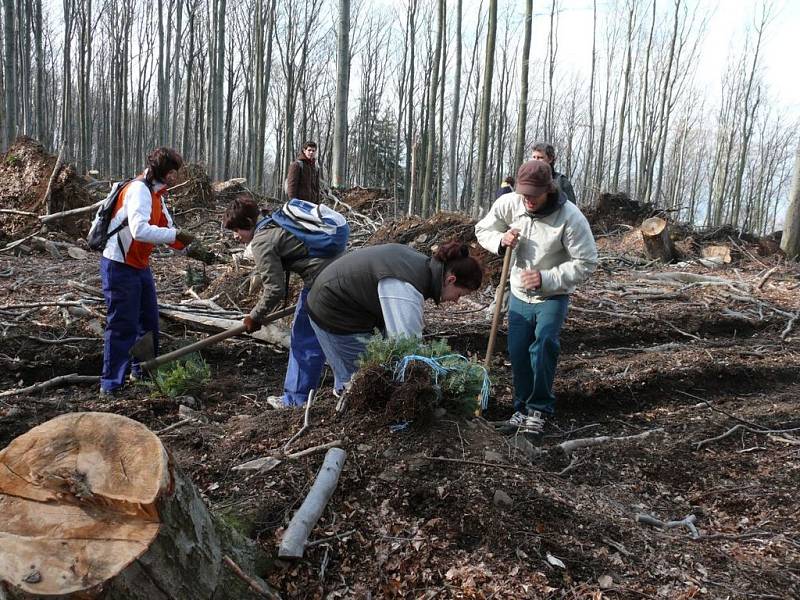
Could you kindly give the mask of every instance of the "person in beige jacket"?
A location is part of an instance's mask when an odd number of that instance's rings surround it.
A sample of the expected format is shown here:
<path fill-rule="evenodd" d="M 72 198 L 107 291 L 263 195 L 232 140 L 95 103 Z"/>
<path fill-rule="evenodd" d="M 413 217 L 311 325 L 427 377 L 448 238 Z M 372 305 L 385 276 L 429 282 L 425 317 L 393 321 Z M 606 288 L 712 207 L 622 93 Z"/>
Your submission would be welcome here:
<path fill-rule="evenodd" d="M 530 433 L 542 433 L 546 416 L 554 413 L 555 399 L 552 390 L 560 349 L 560 332 L 567 313 L 570 293 L 588 278 L 597 266 L 596 245 L 587 220 L 574 203 L 568 202 L 564 193 L 554 185 L 550 164 L 532 159 L 518 169 L 516 190 L 497 199 L 486 216 L 475 225 L 477 239 L 486 250 L 501 255 L 511 252 L 508 350 L 512 366 L 514 389 L 514 413 L 508 423 Z"/>

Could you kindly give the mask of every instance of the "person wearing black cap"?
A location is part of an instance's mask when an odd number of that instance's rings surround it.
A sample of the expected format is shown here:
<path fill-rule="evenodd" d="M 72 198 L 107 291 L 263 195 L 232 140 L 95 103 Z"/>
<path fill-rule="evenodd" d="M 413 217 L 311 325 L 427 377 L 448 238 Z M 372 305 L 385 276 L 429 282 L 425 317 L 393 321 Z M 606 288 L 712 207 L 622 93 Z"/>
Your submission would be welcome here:
<path fill-rule="evenodd" d="M 567 313 L 570 293 L 593 272 L 597 264 L 597 250 L 588 222 L 574 203 L 568 201 L 566 195 L 554 185 L 550 164 L 532 159 L 519 167 L 515 193 L 506 194 L 496 200 L 488 214 L 474 226 L 478 241 L 487 251 L 502 255 L 511 250 L 508 350 L 512 366 L 514 389 L 514 413 L 508 423 L 530 433 L 542 433 L 546 416 L 554 413 L 555 401 L 552 389 L 560 348 L 560 331 Z"/>

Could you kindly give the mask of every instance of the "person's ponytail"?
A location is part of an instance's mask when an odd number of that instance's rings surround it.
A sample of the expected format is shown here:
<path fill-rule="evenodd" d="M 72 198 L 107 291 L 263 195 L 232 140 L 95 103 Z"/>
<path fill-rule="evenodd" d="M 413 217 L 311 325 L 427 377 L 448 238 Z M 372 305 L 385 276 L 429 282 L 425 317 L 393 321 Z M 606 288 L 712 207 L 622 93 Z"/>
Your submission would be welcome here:
<path fill-rule="evenodd" d="M 445 274 L 453 274 L 456 278 L 455 285 L 472 291 L 479 289 L 483 278 L 483 270 L 478 260 L 470 255 L 468 246 L 456 240 L 441 244 L 432 257 L 443 263 Z"/>

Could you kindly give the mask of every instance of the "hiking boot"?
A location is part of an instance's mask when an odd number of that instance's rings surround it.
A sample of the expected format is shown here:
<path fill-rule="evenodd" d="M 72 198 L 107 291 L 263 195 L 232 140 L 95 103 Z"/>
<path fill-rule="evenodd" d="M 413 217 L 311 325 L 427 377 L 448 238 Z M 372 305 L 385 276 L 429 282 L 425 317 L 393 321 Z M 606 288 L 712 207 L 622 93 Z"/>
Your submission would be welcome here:
<path fill-rule="evenodd" d="M 525 433 L 540 434 L 542 433 L 544 429 L 545 421 L 540 411 L 533 411 L 529 416 L 525 417 L 521 428 Z"/>
<path fill-rule="evenodd" d="M 104 398 L 112 398 L 118 396 L 122 390 L 122 386 L 112 389 L 105 389 L 101 387 L 99 391 L 99 395 Z"/>
<path fill-rule="evenodd" d="M 508 425 L 510 426 L 519 428 L 523 425 L 527 417 L 521 412 L 517 410 L 508 420 Z"/>
<path fill-rule="evenodd" d="M 273 395 L 267 397 L 266 401 L 269 406 L 274 409 L 282 409 L 286 406 L 283 401 L 283 396 L 277 396 Z"/>

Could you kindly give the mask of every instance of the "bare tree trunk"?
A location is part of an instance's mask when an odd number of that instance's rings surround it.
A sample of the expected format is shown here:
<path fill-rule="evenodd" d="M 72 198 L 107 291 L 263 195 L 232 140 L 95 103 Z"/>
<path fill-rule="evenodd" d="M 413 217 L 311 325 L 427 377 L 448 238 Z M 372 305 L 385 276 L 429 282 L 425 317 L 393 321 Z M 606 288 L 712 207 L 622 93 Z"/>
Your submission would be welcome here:
<path fill-rule="evenodd" d="M 788 208 L 786 213 L 783 232 L 781 240 L 781 247 L 787 257 L 793 260 L 800 260 L 800 146 L 799 144 L 795 157 L 794 171 Z"/>
<path fill-rule="evenodd" d="M 589 92 L 589 107 L 588 126 L 589 132 L 588 147 L 586 151 L 586 155 L 582 188 L 581 194 L 585 202 L 591 203 L 592 196 L 589 195 L 589 187 L 591 179 L 594 162 L 594 139 L 595 133 L 594 112 L 595 102 L 594 98 L 595 84 L 596 54 L 596 33 L 597 11 L 597 0 L 593 0 L 593 28 L 592 45 L 591 70 Z"/>
<path fill-rule="evenodd" d="M 176 15 L 176 29 L 171 74 L 173 86 L 172 89 L 172 102 L 169 117 L 170 128 L 169 141 L 170 146 L 175 147 L 178 142 L 178 104 L 182 74 L 180 68 L 181 63 L 180 58 L 180 52 L 182 44 L 183 10 L 184 0 L 177 0 Z"/>
<path fill-rule="evenodd" d="M 619 191 L 619 176 L 622 159 L 622 149 L 624 141 L 624 137 L 626 117 L 626 109 L 628 101 L 628 95 L 630 87 L 630 75 L 632 64 L 633 33 L 635 16 L 635 1 L 629 0 L 628 15 L 627 53 L 624 74 L 624 81 L 619 104 L 618 130 L 614 171 L 611 187 L 614 192 Z"/>
<path fill-rule="evenodd" d="M 347 116 L 350 73 L 350 0 L 339 0 L 339 16 L 337 34 L 337 73 L 336 96 L 334 113 L 333 168 L 331 185 L 335 188 L 343 188 L 346 184 L 346 168 L 348 121 Z"/>
<path fill-rule="evenodd" d="M 408 214 L 411 215 L 412 199 L 414 195 L 415 181 L 414 171 L 411 158 L 415 150 L 416 141 L 414 141 L 414 106 L 413 102 L 415 87 L 415 68 L 416 20 L 417 0 L 410 0 L 409 7 L 409 43 L 410 47 L 409 76 L 407 111 L 407 124 L 405 136 L 406 166 L 404 180 L 404 186 L 406 197 L 408 201 Z"/>
<path fill-rule="evenodd" d="M 477 217 L 481 211 L 485 184 L 490 114 L 492 81 L 494 64 L 495 42 L 497 23 L 497 0 L 489 0 L 489 17 L 485 58 L 479 129 L 478 156 L 478 169 L 472 208 L 473 217 Z"/>
<path fill-rule="evenodd" d="M 15 0 L 3 0 L 4 8 L 4 89 L 5 95 L 3 140 L 5 149 L 11 145 L 16 137 L 16 94 L 17 90 L 16 55 L 15 43 L 16 39 L 15 28 Z"/>
<path fill-rule="evenodd" d="M 532 0 L 525 0 L 526 11 L 524 40 L 521 61 L 520 88 L 520 95 L 513 171 L 517 170 L 524 160 L 524 153 L 527 123 L 529 62 L 532 30 Z"/>
<path fill-rule="evenodd" d="M 445 6 L 445 0 L 438 0 L 437 22 L 438 26 L 436 48 L 432 60 L 432 72 L 429 80 L 427 106 L 427 122 L 426 126 L 427 142 L 422 189 L 422 197 L 421 214 L 423 218 L 428 215 L 433 183 L 433 167 L 436 142 L 436 115 L 439 69 L 442 53 L 444 30 Z"/>

